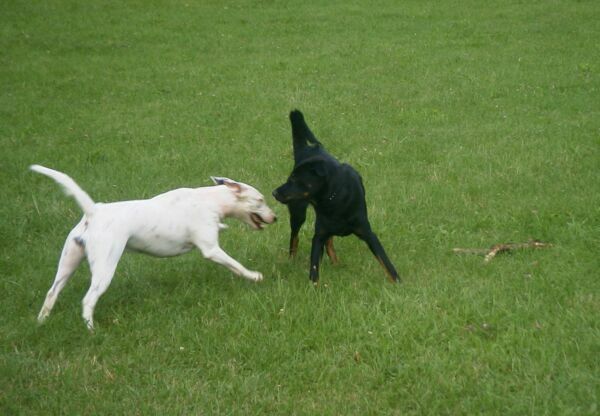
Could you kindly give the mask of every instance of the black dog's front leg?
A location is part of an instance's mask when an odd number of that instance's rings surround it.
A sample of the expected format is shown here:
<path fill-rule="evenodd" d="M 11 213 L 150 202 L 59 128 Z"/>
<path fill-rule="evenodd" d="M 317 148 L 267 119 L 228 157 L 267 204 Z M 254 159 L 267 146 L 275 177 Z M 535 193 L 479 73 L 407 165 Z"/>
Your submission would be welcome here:
<path fill-rule="evenodd" d="M 328 239 L 327 236 L 320 235 L 316 233 L 315 234 L 312 239 L 311 258 L 309 277 L 313 284 L 318 284 L 319 276 L 319 270 L 320 262 L 323 252 L 325 243 Z"/>
<path fill-rule="evenodd" d="M 308 201 L 300 200 L 302 201 L 293 201 L 287 204 L 290 217 L 290 226 L 291 230 L 289 252 L 290 257 L 295 257 L 298 247 L 299 240 L 298 235 L 299 231 L 301 227 L 305 221 L 306 217 L 306 212 L 308 205 Z"/>
<path fill-rule="evenodd" d="M 289 248 L 289 256 L 294 258 L 297 252 L 299 241 L 298 235 L 301 227 L 304 223 L 306 219 L 306 213 L 309 203 L 308 201 L 302 200 L 297 201 L 292 201 L 287 205 L 290 216 L 290 228 L 291 230 Z M 326 242 L 325 248 L 328 256 L 333 264 L 337 264 L 339 261 L 333 243 L 333 237 L 330 237 Z"/>
<path fill-rule="evenodd" d="M 370 230 L 363 234 L 357 234 L 357 236 L 365 241 L 371 251 L 375 256 L 379 262 L 383 267 L 390 281 L 395 282 L 399 282 L 399 278 L 398 274 L 393 265 L 389 259 L 386 253 L 377 236 Z"/>

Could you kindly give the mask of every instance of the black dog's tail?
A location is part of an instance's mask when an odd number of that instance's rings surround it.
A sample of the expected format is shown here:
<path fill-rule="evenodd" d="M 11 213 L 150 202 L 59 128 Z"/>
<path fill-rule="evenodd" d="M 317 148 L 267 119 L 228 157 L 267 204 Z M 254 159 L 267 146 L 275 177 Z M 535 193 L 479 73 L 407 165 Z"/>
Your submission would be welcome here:
<path fill-rule="evenodd" d="M 294 153 L 297 154 L 297 150 L 300 150 L 308 145 L 308 143 L 315 145 L 321 145 L 321 144 L 310 130 L 305 121 L 302 113 L 298 110 L 294 110 L 290 112 L 290 119 L 292 127 L 293 145 L 294 149 Z"/>

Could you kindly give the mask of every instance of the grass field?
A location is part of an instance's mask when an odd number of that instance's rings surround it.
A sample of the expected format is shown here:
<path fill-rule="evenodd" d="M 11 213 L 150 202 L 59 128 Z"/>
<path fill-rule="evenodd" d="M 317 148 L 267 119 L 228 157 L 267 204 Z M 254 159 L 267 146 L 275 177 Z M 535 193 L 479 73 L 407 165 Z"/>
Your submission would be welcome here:
<path fill-rule="evenodd" d="M 600 409 L 600 6 L 597 1 L 304 1 L 89 1 L 4 1 L 0 6 L 0 346 L 0 415 L 184 414 L 415 415 L 596 415 Z M 257 186 L 281 219 L 260 234 L 233 220 L 221 237 L 221 246 L 245 265 L 266 275 L 262 284 L 251 284 L 195 253 L 166 260 L 131 254 L 123 256 L 113 283 L 96 308 L 96 333 L 88 333 L 81 318 L 81 300 L 89 284 L 88 265 L 83 265 L 63 291 L 47 323 L 39 327 L 35 318 L 53 278 L 63 239 L 82 214 L 51 180 L 27 171 L 34 162 L 67 172 L 97 201 L 145 198 L 175 187 L 209 185 L 209 175 L 228 176 Z M 342 264 L 334 266 L 324 259 L 318 289 L 308 283 L 308 261 L 313 215 L 303 230 L 298 259 L 287 259 L 288 212 L 269 195 L 285 179 L 292 165 L 288 111 L 301 108 L 316 135 L 338 159 L 353 164 L 363 175 L 372 224 L 404 281 L 392 286 L 366 247 L 355 237 L 335 240 Z M 486 265 L 479 256 L 457 256 L 453 247 L 487 247 L 497 243 L 526 241 L 533 238 L 554 244 L 552 248 L 501 255 Z"/>

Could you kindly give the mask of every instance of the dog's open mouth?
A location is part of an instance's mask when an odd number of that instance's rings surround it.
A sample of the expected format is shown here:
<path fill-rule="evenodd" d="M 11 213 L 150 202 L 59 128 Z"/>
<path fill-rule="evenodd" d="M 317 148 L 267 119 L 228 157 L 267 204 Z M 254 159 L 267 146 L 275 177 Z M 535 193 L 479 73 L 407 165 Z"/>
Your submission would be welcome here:
<path fill-rule="evenodd" d="M 250 218 L 253 224 L 256 229 L 261 230 L 264 228 L 264 224 L 266 224 L 266 223 L 261 216 L 255 213 L 251 213 L 250 216 Z"/>

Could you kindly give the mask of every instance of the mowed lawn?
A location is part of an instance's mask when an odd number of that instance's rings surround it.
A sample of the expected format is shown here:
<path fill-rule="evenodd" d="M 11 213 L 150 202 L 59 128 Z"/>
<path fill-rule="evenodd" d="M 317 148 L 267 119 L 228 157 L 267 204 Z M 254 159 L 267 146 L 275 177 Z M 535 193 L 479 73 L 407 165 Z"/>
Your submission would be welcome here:
<path fill-rule="evenodd" d="M 597 415 L 600 408 L 600 4 L 596 1 L 281 1 L 2 1 L 0 16 L 0 415 L 296 414 L 301 415 Z M 34 162 L 69 173 L 97 202 L 146 198 L 173 188 L 210 185 L 209 175 L 226 176 L 252 184 L 262 191 L 281 220 L 259 233 L 233 220 L 221 236 L 221 247 L 249 268 L 263 272 L 266 280 L 254 285 L 194 253 L 168 260 L 126 253 L 111 286 L 96 308 L 96 332 L 90 335 L 81 318 L 81 301 L 90 283 L 87 264 L 82 265 L 62 293 L 47 323 L 38 326 L 36 316 L 52 281 L 65 236 L 80 217 L 80 209 L 50 180 L 27 170 Z M 299 108 L 329 151 L 361 172 L 366 188 L 370 220 L 403 280 L 394 286 L 364 244 L 354 237 L 336 238 L 339 266 L 324 257 L 319 288 L 309 284 L 308 266 L 313 213 L 302 231 L 298 258 L 288 259 L 288 210 L 271 198 L 271 191 L 285 180 L 292 166 L 289 110 Z M 534 238 L 553 246 L 501 254 L 486 264 L 480 255 L 456 255 L 452 248 L 480 248 Z"/>

